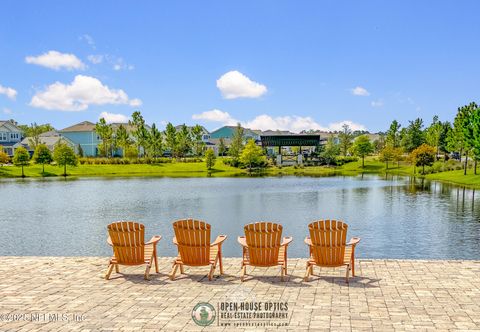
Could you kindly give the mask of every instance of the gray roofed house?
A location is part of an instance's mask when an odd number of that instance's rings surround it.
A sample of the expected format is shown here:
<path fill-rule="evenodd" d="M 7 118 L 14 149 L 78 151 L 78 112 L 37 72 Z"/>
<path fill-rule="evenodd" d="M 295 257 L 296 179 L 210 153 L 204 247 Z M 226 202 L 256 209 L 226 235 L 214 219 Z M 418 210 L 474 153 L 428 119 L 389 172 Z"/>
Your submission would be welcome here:
<path fill-rule="evenodd" d="M 70 146 L 77 154 L 77 148 L 74 142 L 67 138 L 68 137 L 63 136 L 57 131 L 54 130 L 43 133 L 39 135 L 39 143 L 47 146 L 49 150 L 53 152 L 56 145 L 61 142 L 66 144 Z M 33 155 L 34 149 L 31 144 L 32 137 L 26 137 L 20 142 L 15 145 L 15 148 L 21 146 L 25 147 Z"/>

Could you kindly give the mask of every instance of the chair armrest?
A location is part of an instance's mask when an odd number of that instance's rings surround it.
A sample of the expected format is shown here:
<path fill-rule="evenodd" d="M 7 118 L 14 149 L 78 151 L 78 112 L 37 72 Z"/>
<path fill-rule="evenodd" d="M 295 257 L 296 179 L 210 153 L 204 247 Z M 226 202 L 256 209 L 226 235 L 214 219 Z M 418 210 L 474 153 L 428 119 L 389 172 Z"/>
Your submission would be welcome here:
<path fill-rule="evenodd" d="M 161 237 L 162 236 L 153 236 L 149 241 L 144 244 L 146 245 L 153 244 L 155 245 L 160 241 Z"/>
<path fill-rule="evenodd" d="M 282 246 L 286 246 L 291 242 L 293 241 L 293 238 L 291 237 L 284 237 L 282 242 L 281 245 Z"/>
<path fill-rule="evenodd" d="M 213 243 L 211 243 L 211 246 L 221 245 L 226 239 L 228 237 L 225 235 L 219 235 Z"/>
<path fill-rule="evenodd" d="M 107 241 L 108 244 L 113 247 L 113 244 L 110 236 L 108 236 Z"/>
<path fill-rule="evenodd" d="M 361 238 L 357 237 L 352 237 L 348 243 L 345 245 L 349 245 L 354 246 L 360 242 Z"/>
<path fill-rule="evenodd" d="M 174 241 L 172 242 L 176 245 L 178 245 L 178 243 L 176 237 L 174 236 L 172 241 Z"/>
<path fill-rule="evenodd" d="M 307 236 L 304 240 L 304 241 L 307 245 L 312 246 L 312 242 L 310 238 L 310 237 Z"/>
<path fill-rule="evenodd" d="M 247 247 L 247 244 L 245 236 L 239 236 L 237 239 L 238 243 L 244 247 Z"/>

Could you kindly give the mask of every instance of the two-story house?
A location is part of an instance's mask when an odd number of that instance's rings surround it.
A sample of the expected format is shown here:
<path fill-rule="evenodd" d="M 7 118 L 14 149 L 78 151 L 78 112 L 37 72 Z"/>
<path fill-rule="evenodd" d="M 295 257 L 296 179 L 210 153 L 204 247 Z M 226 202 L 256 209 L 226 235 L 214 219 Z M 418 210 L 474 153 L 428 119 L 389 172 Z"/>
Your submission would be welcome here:
<path fill-rule="evenodd" d="M 80 145 L 84 155 L 88 157 L 93 157 L 98 155 L 98 146 L 101 141 L 95 130 L 95 124 L 88 121 L 84 121 L 69 127 L 63 129 L 59 131 L 62 136 L 67 138 L 71 141 L 77 146 Z"/>
<path fill-rule="evenodd" d="M 23 136 L 22 130 L 18 127 L 16 122 L 12 120 L 2 121 L 0 119 L 0 146 L 2 146 L 4 150 L 9 156 L 13 156 L 14 152 L 14 145 L 18 143 L 22 140 L 22 134 Z"/>

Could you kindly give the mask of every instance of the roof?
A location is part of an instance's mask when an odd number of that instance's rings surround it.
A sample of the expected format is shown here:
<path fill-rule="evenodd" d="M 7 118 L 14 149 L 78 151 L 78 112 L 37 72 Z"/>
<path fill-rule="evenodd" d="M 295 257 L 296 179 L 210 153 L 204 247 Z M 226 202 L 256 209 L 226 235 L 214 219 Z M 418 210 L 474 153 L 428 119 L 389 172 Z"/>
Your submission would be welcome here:
<path fill-rule="evenodd" d="M 269 136 L 278 135 L 293 135 L 295 134 L 287 130 L 286 131 L 276 130 L 268 130 L 261 132 L 260 136 L 261 135 Z"/>
<path fill-rule="evenodd" d="M 62 129 L 61 132 L 91 132 L 95 130 L 95 124 L 89 121 L 84 121 L 82 122 L 81 122 L 72 126 Z"/>
<path fill-rule="evenodd" d="M 0 120 L 0 127 L 4 125 L 8 125 L 9 126 L 14 130 L 22 132 L 22 130 L 15 124 L 17 123 L 12 120 Z"/>
<path fill-rule="evenodd" d="M 91 132 L 95 131 L 96 126 L 97 125 L 89 121 L 84 121 L 69 127 L 60 130 L 60 132 Z M 117 130 L 120 126 L 121 125 L 125 127 L 128 132 L 131 132 L 135 130 L 134 126 L 133 126 L 128 123 L 110 123 L 111 127 L 115 130 Z M 144 125 L 147 130 L 149 130 L 152 128 L 148 125 Z"/>
<path fill-rule="evenodd" d="M 209 134 L 209 132 L 204 126 L 200 126 L 202 130 L 202 133 L 207 134 Z M 183 124 L 175 126 L 175 128 L 177 131 L 181 129 L 185 124 Z M 195 126 L 185 126 L 190 130 Z"/>
<path fill-rule="evenodd" d="M 40 144 L 45 144 L 49 149 L 53 149 L 54 146 L 60 141 L 62 141 L 73 147 L 75 144 L 69 139 L 65 137 L 58 135 L 56 136 L 39 136 L 39 140 Z M 30 148 L 30 141 L 31 137 L 28 137 L 23 139 L 20 143 L 22 145 L 28 148 Z"/>
<path fill-rule="evenodd" d="M 267 146 L 316 146 L 320 144 L 320 135 L 315 135 L 293 134 L 288 135 L 261 135 L 262 146 L 266 147 Z"/>
<path fill-rule="evenodd" d="M 219 128 L 209 134 L 213 137 L 218 138 L 222 137 L 225 138 L 229 138 L 233 137 L 233 133 L 234 133 L 237 127 L 238 126 L 224 126 L 220 128 Z M 258 136 L 260 135 L 260 131 L 257 132 L 251 129 L 242 127 L 244 130 L 244 135 L 247 136 Z M 227 132 L 230 134 L 224 133 L 224 134 L 220 136 L 221 131 L 222 132 Z"/>

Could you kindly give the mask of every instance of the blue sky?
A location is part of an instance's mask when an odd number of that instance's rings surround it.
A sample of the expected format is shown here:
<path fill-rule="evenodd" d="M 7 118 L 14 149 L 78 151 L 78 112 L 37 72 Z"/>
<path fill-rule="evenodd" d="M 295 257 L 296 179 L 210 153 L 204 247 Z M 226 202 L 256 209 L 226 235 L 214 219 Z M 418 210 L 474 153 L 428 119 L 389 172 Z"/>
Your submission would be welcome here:
<path fill-rule="evenodd" d="M 21 123 L 50 123 L 59 129 L 84 120 L 97 121 L 101 113 L 113 121 L 124 119 L 139 109 L 148 123 L 201 123 L 211 130 L 238 121 L 255 129 L 336 129 L 346 120 L 355 128 L 365 128 L 371 131 L 385 130 L 393 118 L 403 122 L 422 116 L 428 123 L 436 113 L 443 120 L 452 120 L 457 107 L 479 99 L 480 78 L 480 21 L 476 16 L 480 11 L 480 1 L 280 1 L 83 1 L 74 3 L 70 1 L 2 1 L 0 15 L 0 119 L 12 118 Z"/>

